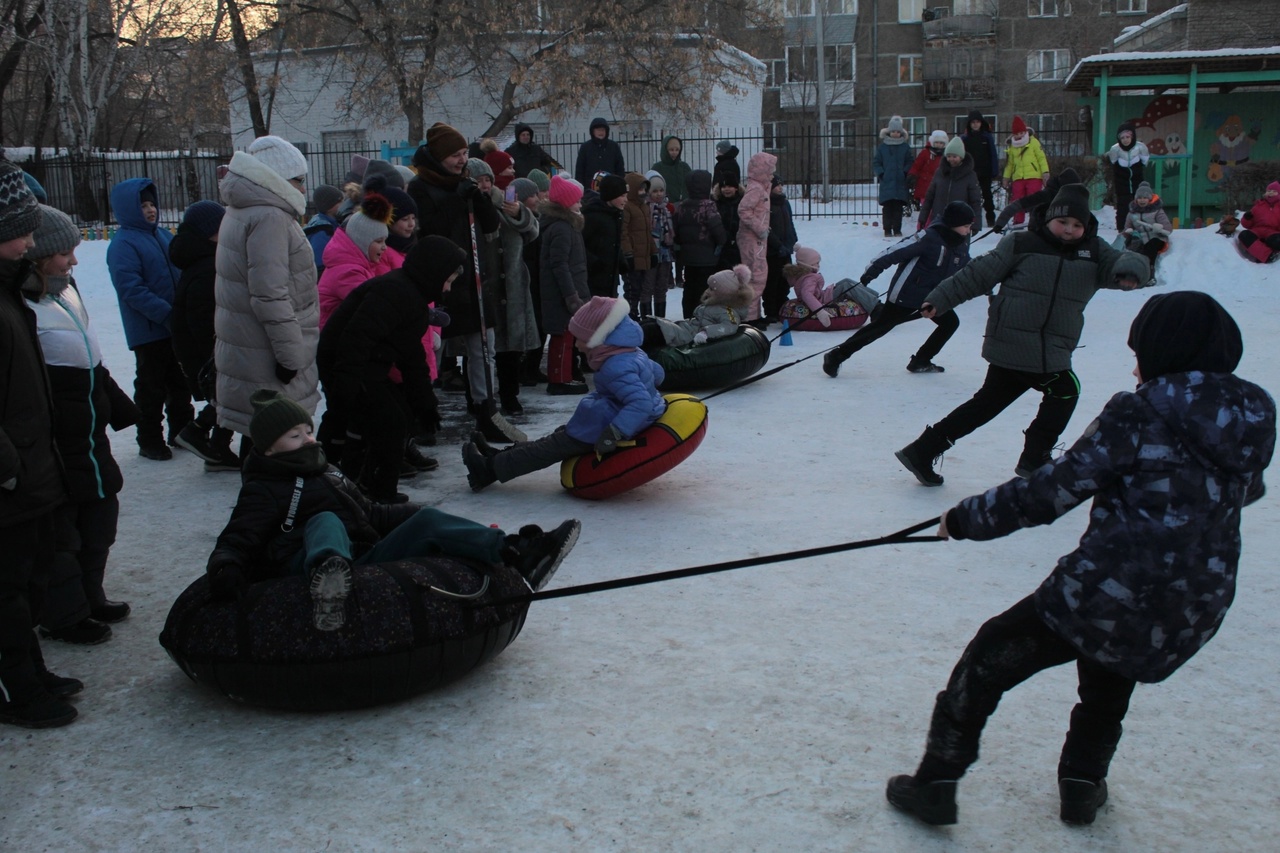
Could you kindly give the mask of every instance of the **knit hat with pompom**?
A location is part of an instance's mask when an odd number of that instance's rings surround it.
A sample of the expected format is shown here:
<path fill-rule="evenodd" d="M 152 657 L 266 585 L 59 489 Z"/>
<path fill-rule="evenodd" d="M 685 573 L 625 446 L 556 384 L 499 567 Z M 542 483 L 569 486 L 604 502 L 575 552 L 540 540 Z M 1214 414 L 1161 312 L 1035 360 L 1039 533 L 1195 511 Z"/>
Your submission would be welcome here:
<path fill-rule="evenodd" d="M 384 196 L 378 193 L 368 193 L 362 200 L 360 206 L 348 219 L 344 227 L 348 237 L 364 255 L 368 255 L 370 245 L 378 240 L 385 240 L 389 234 L 388 225 L 391 220 L 392 210 L 391 202 Z"/>

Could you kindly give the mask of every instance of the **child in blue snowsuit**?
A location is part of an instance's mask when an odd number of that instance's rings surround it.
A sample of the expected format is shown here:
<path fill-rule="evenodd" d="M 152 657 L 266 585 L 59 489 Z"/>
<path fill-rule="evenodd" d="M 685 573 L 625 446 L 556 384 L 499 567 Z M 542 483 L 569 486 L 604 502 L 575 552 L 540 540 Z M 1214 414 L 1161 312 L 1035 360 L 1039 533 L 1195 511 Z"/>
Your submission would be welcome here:
<path fill-rule="evenodd" d="M 943 538 L 991 540 L 1027 527 L 1050 523 L 1091 498 L 1088 526 L 1075 550 L 1062 558 L 1034 593 L 982 626 L 961 657 L 934 708 L 924 757 L 915 773 L 891 778 L 886 793 L 890 803 L 930 824 L 956 823 L 956 782 L 977 759 L 980 734 L 1004 692 L 1047 668 L 1074 662 L 1078 671 L 1080 700 L 1072 712 L 1057 771 L 1062 821 L 1089 825 L 1107 798 L 1106 778 L 1135 684 L 1162 682 L 1214 637 L 1232 601 L 1241 546 L 1241 509 L 1264 494 L 1262 474 L 1271 461 L 1276 437 L 1276 405 L 1264 389 L 1233 375 L 1244 350 L 1239 330 L 1231 316 L 1209 295 L 1186 290 L 1152 297 L 1135 317 L 1128 339 L 1137 359 L 1135 392 L 1117 393 L 1069 451 L 1038 470 L 960 502 L 943 516 L 938 532 Z"/>
<path fill-rule="evenodd" d="M 107 252 L 107 265 L 118 299 L 126 341 L 136 360 L 134 400 L 142 415 L 137 427 L 138 452 L 145 458 L 160 461 L 173 458 L 169 447 L 195 416 L 188 387 L 171 341 L 171 315 L 180 271 L 169 261 L 170 232 L 158 225 L 158 198 L 155 184 L 149 178 L 134 178 L 117 183 L 110 192 L 111 206 L 120 228 L 112 239 Z M 163 432 L 163 417 L 168 416 L 168 445 Z"/>
<path fill-rule="evenodd" d="M 625 299 L 595 296 L 574 313 L 568 328 L 594 372 L 595 390 L 583 397 L 567 424 L 539 439 L 514 445 L 499 451 L 489 446 L 478 432 L 472 432 L 472 440 L 462 448 L 471 490 L 479 491 L 496 481 L 503 482 L 592 451 L 604 455 L 619 449 L 619 443 L 633 437 L 664 415 L 666 402 L 656 387 L 666 378 L 663 369 L 640 349 L 645 334 L 638 323 L 629 317 L 630 306 Z"/>

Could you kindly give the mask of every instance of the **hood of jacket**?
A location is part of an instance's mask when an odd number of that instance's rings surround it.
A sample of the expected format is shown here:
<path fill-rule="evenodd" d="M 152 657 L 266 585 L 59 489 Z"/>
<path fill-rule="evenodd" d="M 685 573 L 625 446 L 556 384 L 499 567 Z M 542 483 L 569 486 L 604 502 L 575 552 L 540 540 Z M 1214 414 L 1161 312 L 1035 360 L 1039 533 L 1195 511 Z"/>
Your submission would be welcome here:
<path fill-rule="evenodd" d="M 690 199 L 695 200 L 709 199 L 711 194 L 713 177 L 711 173 L 705 170 L 693 170 L 686 179 L 686 188 Z"/>
<path fill-rule="evenodd" d="M 770 186 L 772 177 L 776 169 L 777 159 L 775 155 L 765 152 L 758 152 L 749 159 L 747 166 L 747 174 L 748 180 L 763 185 L 767 190 Z"/>
<path fill-rule="evenodd" d="M 1131 122 L 1125 121 L 1118 127 L 1115 138 L 1116 142 L 1122 150 L 1128 151 L 1133 149 L 1138 143 L 1136 128 Z M 1127 146 L 1122 143 L 1120 139 L 1120 134 L 1127 131 L 1132 135 L 1130 144 Z"/>
<path fill-rule="evenodd" d="M 212 258 L 216 255 L 217 243 L 199 233 L 188 223 L 181 223 L 169 246 L 170 261 L 178 268 L 182 270 L 188 269 L 203 259 Z"/>
<path fill-rule="evenodd" d="M 660 162 L 667 165 L 673 165 L 679 162 L 685 162 L 682 160 L 683 148 L 683 139 L 673 134 L 664 137 L 661 142 L 660 157 Z M 680 155 L 673 159 L 669 156 L 668 149 L 668 144 L 673 139 L 679 142 L 681 147 Z"/>
<path fill-rule="evenodd" d="M 582 232 L 584 225 L 584 220 L 582 214 L 571 210 L 548 200 L 544 200 L 539 203 L 538 210 L 540 230 L 544 232 L 551 223 L 559 221 L 567 222 L 575 231 Z"/>
<path fill-rule="evenodd" d="M 640 325 L 629 316 L 624 316 L 616 327 L 606 335 L 602 345 L 620 347 L 640 347 L 644 337 L 643 331 Z"/>
<path fill-rule="evenodd" d="M 980 120 L 982 125 L 979 131 L 980 133 L 990 132 L 990 126 L 981 110 L 974 109 L 970 111 L 966 120 L 965 133 L 972 132 L 970 125 L 973 120 Z"/>
<path fill-rule="evenodd" d="M 532 127 L 525 123 L 517 123 L 514 133 L 515 137 L 514 144 L 519 145 L 532 145 L 535 141 L 535 135 Z M 521 134 L 527 130 L 530 134 L 529 143 L 521 143 L 520 138 Z"/>
<path fill-rule="evenodd" d="M 644 202 L 640 195 L 641 190 L 646 189 L 649 182 L 644 176 L 637 172 L 629 172 L 624 175 L 624 180 L 627 187 L 627 198 L 629 203 L 640 205 Z"/>
<path fill-rule="evenodd" d="M 440 302 L 443 295 L 443 286 L 448 277 L 461 267 L 463 271 L 454 281 L 450 288 L 473 286 L 473 281 L 468 278 L 467 253 L 449 239 L 436 235 L 429 235 L 419 240 L 407 253 L 401 268 L 408 277 L 420 290 L 429 302 Z"/>
<path fill-rule="evenodd" d="M 594 140 L 594 130 L 598 128 L 604 128 L 606 132 L 605 139 L 610 138 L 609 133 L 610 129 L 608 121 L 602 117 L 596 117 L 591 120 L 589 127 L 589 136 Z"/>
<path fill-rule="evenodd" d="M 144 189 L 150 188 L 156 194 L 156 186 L 150 178 L 141 177 L 124 180 L 112 187 L 109 197 L 112 211 L 117 221 L 122 227 L 151 232 L 156 231 L 157 223 L 148 223 L 141 212 L 141 195 Z"/>
<path fill-rule="evenodd" d="M 229 166 L 229 173 L 220 184 L 220 192 L 224 204 L 230 207 L 244 208 L 267 205 L 284 209 L 297 218 L 305 214 L 307 201 L 303 193 L 256 158 L 245 152 L 235 152 Z"/>
<path fill-rule="evenodd" d="M 1275 421 L 1274 403 L 1263 389 L 1233 374 L 1192 372 L 1167 374 L 1138 386 L 1136 393 L 1153 408 L 1170 430 L 1180 438 L 1188 449 L 1215 468 L 1233 477 L 1259 474 L 1269 465 L 1274 451 Z M 1223 418 L 1219 415 L 1223 410 L 1241 413 L 1241 417 Z"/>

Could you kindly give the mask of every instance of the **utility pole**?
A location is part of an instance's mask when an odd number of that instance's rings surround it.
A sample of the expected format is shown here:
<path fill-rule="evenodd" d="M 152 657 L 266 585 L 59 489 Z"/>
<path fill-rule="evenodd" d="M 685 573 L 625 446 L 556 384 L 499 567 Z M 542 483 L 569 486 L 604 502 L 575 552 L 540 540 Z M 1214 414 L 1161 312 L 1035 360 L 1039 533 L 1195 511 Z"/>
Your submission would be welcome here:
<path fill-rule="evenodd" d="M 830 200 L 829 145 L 828 135 L 824 29 L 823 25 L 825 0 L 814 0 L 815 20 L 815 36 L 817 53 L 818 127 L 817 137 L 820 150 L 820 164 L 822 183 L 821 201 L 827 204 Z"/>

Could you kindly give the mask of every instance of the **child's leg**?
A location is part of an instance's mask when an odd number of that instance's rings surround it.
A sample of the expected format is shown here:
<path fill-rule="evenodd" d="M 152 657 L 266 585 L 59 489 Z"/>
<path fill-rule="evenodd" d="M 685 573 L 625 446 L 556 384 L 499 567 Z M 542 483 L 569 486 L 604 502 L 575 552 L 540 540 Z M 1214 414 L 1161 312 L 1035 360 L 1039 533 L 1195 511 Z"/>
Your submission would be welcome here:
<path fill-rule="evenodd" d="M 932 318 L 936 327 L 914 356 L 913 360 L 931 362 L 958 329 L 959 323 L 958 317 L 954 311 L 950 311 Z"/>
<path fill-rule="evenodd" d="M 970 642 L 952 672 L 946 689 L 938 695 L 933 712 L 924 757 L 915 775 L 917 784 L 959 779 L 977 759 L 980 736 L 988 718 L 995 711 L 1003 693 L 1042 670 L 1078 659 L 1076 650 L 1047 626 L 1036 613 L 1032 596 L 1028 596 L 1005 612 L 987 621 Z"/>
<path fill-rule="evenodd" d="M 769 255 L 766 260 L 768 273 L 763 298 L 763 310 L 766 317 L 777 318 L 782 306 L 787 300 L 791 288 L 782 273 L 782 269 L 791 259 L 786 256 Z"/>
<path fill-rule="evenodd" d="M 1026 430 L 1022 462 L 1032 462 L 1036 468 L 1047 459 L 1053 447 L 1066 427 L 1078 402 L 1080 391 L 1079 381 L 1072 370 L 1059 373 L 1043 375 L 1037 378 L 1034 387 L 1042 393 L 1042 400 L 1035 418 Z"/>
<path fill-rule="evenodd" d="M 1133 200 L 1132 194 L 1126 194 L 1117 189 L 1116 196 L 1115 211 L 1116 231 L 1123 231 L 1125 227 L 1130 205 Z"/>
<path fill-rule="evenodd" d="M 170 445 L 174 444 L 174 439 L 181 430 L 194 419 L 195 414 L 191 399 L 191 395 L 179 362 L 172 348 L 171 340 L 164 342 L 170 345 L 166 356 L 165 377 L 165 408 L 168 425 L 168 438 Z"/>
<path fill-rule="evenodd" d="M 352 560 L 352 545 L 344 524 L 338 516 L 331 512 L 320 512 L 305 521 L 303 531 L 303 547 L 294 558 L 290 573 L 309 577 L 314 569 L 330 557 L 340 557 L 348 561 Z"/>
<path fill-rule="evenodd" d="M 104 590 L 105 567 L 109 557 L 110 550 L 116 539 L 119 513 L 119 502 L 117 496 L 112 495 L 105 498 L 83 502 L 76 505 L 78 510 L 77 527 L 80 543 L 79 557 L 80 577 L 85 597 L 91 607 L 101 607 L 107 600 Z"/>
<path fill-rule="evenodd" d="M 1135 684 L 1133 680 L 1109 671 L 1093 661 L 1081 658 L 1077 663 L 1080 701 L 1072 710 L 1070 727 L 1065 739 L 1058 769 L 1058 778 L 1082 779 L 1096 784 L 1107 776 L 1109 765 L 1123 731 L 1122 725 Z"/>
<path fill-rule="evenodd" d="M 982 387 L 971 398 L 934 425 L 934 429 L 951 444 L 981 427 L 996 417 L 1032 386 L 1037 376 L 990 365 Z"/>
<path fill-rule="evenodd" d="M 714 267 L 698 266 L 685 266 L 685 280 L 682 297 L 682 315 L 684 319 L 691 318 L 699 305 L 703 294 L 706 290 L 708 279 L 714 271 Z"/>
<path fill-rule="evenodd" d="M 166 397 L 166 385 L 167 357 L 172 355 L 172 345 L 168 339 L 140 345 L 134 349 L 136 368 L 134 388 L 134 401 L 142 415 L 137 426 L 137 442 L 139 446 L 153 448 L 164 444 L 163 425 L 163 409 Z"/>
<path fill-rule="evenodd" d="M 656 271 L 653 296 L 654 303 L 653 308 L 653 316 L 666 318 L 667 292 L 673 288 L 672 267 L 671 262 L 659 262 Z"/>
<path fill-rule="evenodd" d="M 659 267 L 661 266 L 660 262 L 645 272 L 640 292 L 640 300 L 639 317 L 654 316 L 653 302 L 658 290 Z M 661 292 L 665 294 L 665 289 Z"/>
<path fill-rule="evenodd" d="M 39 517 L 0 528 L 0 553 L 5 554 L 5 569 L 0 574 L 0 697 L 16 705 L 24 704 L 44 694 L 38 673 L 44 669 L 34 625 L 41 619 L 47 573 L 55 539 L 52 512 Z"/>
<path fill-rule="evenodd" d="M 356 562 L 361 565 L 418 556 L 445 555 L 496 564 L 502 562 L 501 550 L 506 534 L 502 530 L 494 528 L 432 508 L 422 508 L 380 540 L 374 547 Z"/>
<path fill-rule="evenodd" d="M 876 307 L 867 323 L 835 348 L 832 353 L 842 362 L 866 346 L 883 337 L 897 326 L 920 317 L 917 312 L 908 310 L 894 303 L 882 303 Z"/>
<path fill-rule="evenodd" d="M 632 319 L 639 319 L 639 305 L 645 272 L 632 270 L 622 275 L 623 289 L 623 297 L 629 305 Z"/>
<path fill-rule="evenodd" d="M 86 599 L 83 590 L 78 552 L 81 544 L 77 525 L 79 503 L 67 503 L 54 510 L 54 536 L 57 547 L 47 565 L 47 583 L 45 589 L 44 605 L 40 620 L 41 626 L 52 633 L 73 627 L 90 615 L 90 604 Z"/>
<path fill-rule="evenodd" d="M 367 447 L 363 474 L 359 475 L 361 484 L 376 501 L 388 501 L 394 498 L 404 453 L 404 447 L 408 434 L 408 416 L 390 380 L 385 378 L 379 381 L 366 383 L 360 402 L 360 428 Z"/>
<path fill-rule="evenodd" d="M 562 426 L 550 434 L 539 439 L 517 444 L 503 450 L 491 459 L 494 473 L 500 482 L 507 482 L 515 478 L 550 466 L 569 458 L 593 451 L 593 445 L 573 439 Z"/>

